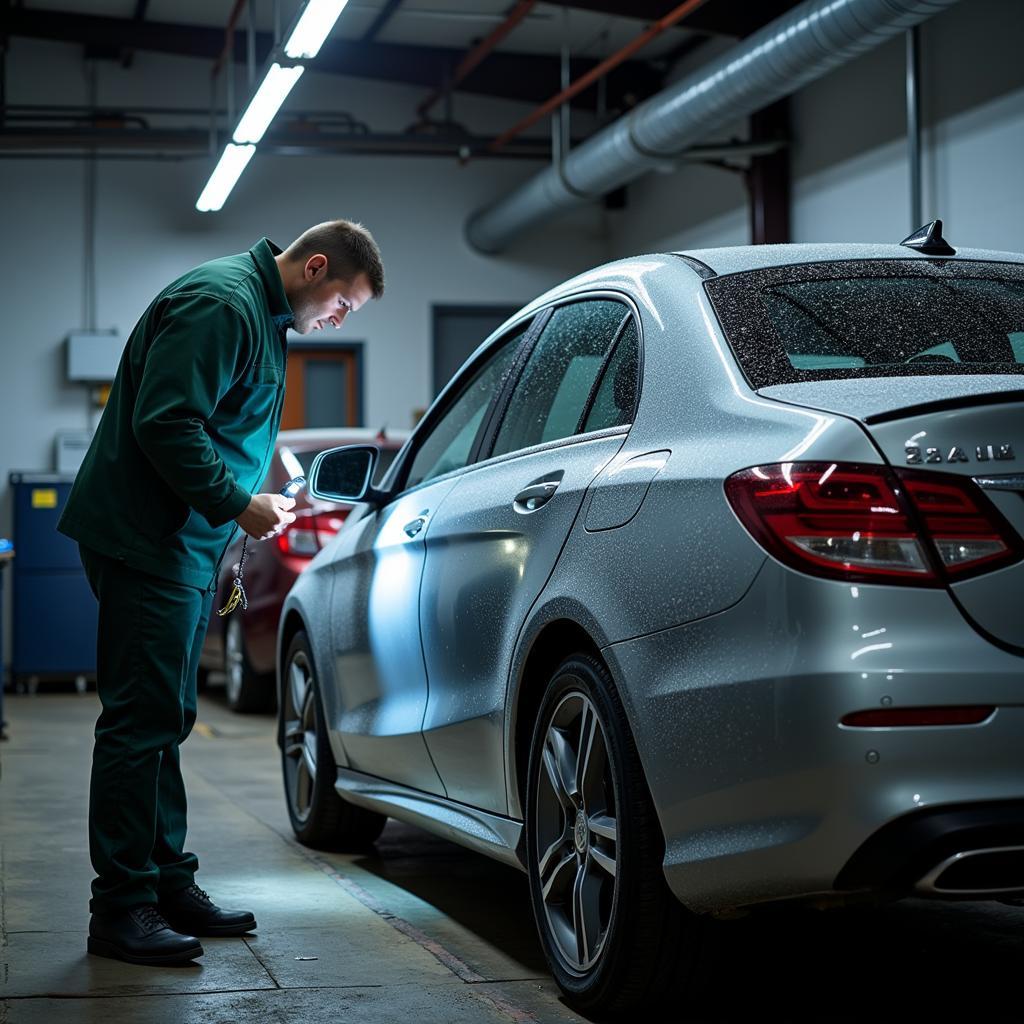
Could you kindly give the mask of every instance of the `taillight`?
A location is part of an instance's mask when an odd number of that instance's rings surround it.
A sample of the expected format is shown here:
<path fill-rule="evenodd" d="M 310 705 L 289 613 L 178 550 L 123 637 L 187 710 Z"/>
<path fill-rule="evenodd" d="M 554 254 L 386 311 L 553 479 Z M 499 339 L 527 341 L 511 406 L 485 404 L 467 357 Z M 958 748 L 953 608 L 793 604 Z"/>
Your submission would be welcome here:
<path fill-rule="evenodd" d="M 1018 560 L 1023 554 L 1020 541 L 973 481 L 963 477 L 843 463 L 786 463 L 755 467 L 734 474 L 725 481 L 726 495 L 740 520 L 760 544 L 781 561 L 807 573 L 854 582 L 878 582 L 936 586 Z"/>
<path fill-rule="evenodd" d="M 285 555 L 302 558 L 312 558 L 342 528 L 348 510 L 314 513 L 308 510 L 304 510 L 297 515 L 296 521 L 284 529 L 276 539 L 278 549 Z"/>
<path fill-rule="evenodd" d="M 1016 560 L 1021 556 L 1020 543 L 1001 515 L 973 481 L 950 475 L 898 470 L 899 475 L 922 523 L 924 533 L 930 538 L 948 577 L 955 579 L 965 578 L 978 569 L 987 570 Z"/>

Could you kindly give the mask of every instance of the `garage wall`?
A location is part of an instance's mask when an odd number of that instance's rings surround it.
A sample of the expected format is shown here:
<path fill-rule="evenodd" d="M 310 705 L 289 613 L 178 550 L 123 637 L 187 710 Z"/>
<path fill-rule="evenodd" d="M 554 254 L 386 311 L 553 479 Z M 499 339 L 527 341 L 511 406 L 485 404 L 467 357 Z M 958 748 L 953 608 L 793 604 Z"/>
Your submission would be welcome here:
<path fill-rule="evenodd" d="M 193 207 L 211 166 L 202 160 L 168 162 L 99 160 L 96 214 L 97 327 L 115 328 L 124 339 L 155 293 L 176 276 L 203 260 L 246 249 L 264 233 L 283 246 L 310 224 L 339 215 L 361 220 L 373 231 L 385 257 L 387 295 L 349 318 L 341 330 L 312 340 L 365 342 L 366 424 L 410 427 L 412 412 L 431 398 L 430 336 L 432 304 L 523 304 L 561 279 L 606 259 L 603 213 L 586 210 L 542 238 L 526 239 L 502 259 L 480 256 L 462 238 L 466 216 L 497 193 L 511 189 L 538 170 L 536 162 L 483 160 L 463 168 L 443 158 L 318 157 L 299 159 L 256 154 L 221 213 L 201 215 Z M 84 161 L 0 159 L 0 208 L 4 230 L 0 274 L 4 308 L 0 328 L 0 537 L 11 531 L 8 473 L 13 469 L 51 470 L 54 432 L 90 426 L 87 389 L 64 383 L 64 337 L 83 325 Z M 98 66 L 99 103 L 205 105 L 208 62 L 139 53 L 132 71 L 107 62 Z M 408 126 L 423 92 L 307 72 L 289 100 L 293 109 L 348 109 L 378 130 L 401 131 Z M 85 103 L 85 80 L 77 48 L 14 39 L 8 57 L 10 103 Z M 454 116 L 474 132 L 512 123 L 526 111 L 520 104 L 458 97 Z"/>
<path fill-rule="evenodd" d="M 1018 54 L 1024 34 L 1024 5 L 1017 0 L 964 0 L 921 25 L 923 122 L 924 126 L 924 221 L 940 216 L 954 245 L 1024 250 L 1024 211 L 1019 182 L 1024 160 L 1024 67 Z M 911 231 L 905 126 L 905 42 L 900 36 L 835 71 L 791 98 L 792 132 L 792 241 L 898 241 Z M 685 165 L 673 174 L 650 174 L 629 187 L 629 208 L 615 215 L 610 246 L 615 256 L 661 249 L 748 243 L 750 239 L 746 193 L 741 176 L 708 167 Z M 741 127 L 718 132 L 709 142 L 745 135 Z M 716 51 L 709 48 L 693 55 L 703 60 Z"/>

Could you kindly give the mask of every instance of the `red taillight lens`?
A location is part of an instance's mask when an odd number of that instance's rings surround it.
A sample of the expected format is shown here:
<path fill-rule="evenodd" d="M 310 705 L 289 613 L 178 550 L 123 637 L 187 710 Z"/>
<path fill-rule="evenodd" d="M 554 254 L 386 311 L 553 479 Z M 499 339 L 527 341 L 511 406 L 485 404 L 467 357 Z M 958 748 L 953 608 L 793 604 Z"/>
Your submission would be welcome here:
<path fill-rule="evenodd" d="M 1021 558 L 1021 545 L 1007 524 L 970 479 L 950 475 L 891 470 L 885 467 L 835 463 L 787 463 L 756 467 L 734 474 L 725 482 L 726 495 L 740 520 L 757 540 L 779 560 L 804 572 L 854 582 L 883 582 L 939 587 L 949 578 L 963 578 L 979 568 L 986 570 Z"/>
<path fill-rule="evenodd" d="M 312 558 L 342 528 L 348 510 L 314 513 L 308 509 L 297 513 L 296 521 L 279 534 L 276 540 L 279 551 L 286 555 L 302 558 Z"/>
<path fill-rule="evenodd" d="M 1009 526 L 973 481 L 944 474 L 937 477 L 933 473 L 897 471 L 948 576 L 953 579 L 964 578 L 980 567 L 986 570 L 1017 560 L 1021 556 L 1020 543 Z"/>

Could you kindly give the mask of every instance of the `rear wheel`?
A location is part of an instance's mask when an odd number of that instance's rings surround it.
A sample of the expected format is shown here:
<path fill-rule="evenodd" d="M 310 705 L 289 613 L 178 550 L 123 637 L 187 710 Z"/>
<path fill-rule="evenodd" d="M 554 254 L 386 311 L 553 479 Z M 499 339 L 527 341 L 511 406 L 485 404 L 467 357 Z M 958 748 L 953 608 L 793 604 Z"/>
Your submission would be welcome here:
<path fill-rule="evenodd" d="M 335 791 L 336 764 L 327 733 L 317 679 L 306 634 L 300 630 L 292 640 L 285 660 L 280 699 L 280 711 L 283 727 L 282 761 L 287 807 L 293 830 L 300 843 L 316 848 L 335 850 L 361 850 L 372 844 L 379 837 L 387 817 L 345 802 Z"/>
<path fill-rule="evenodd" d="M 623 708 L 606 668 L 591 656 L 577 655 L 563 662 L 550 681 L 539 712 L 531 746 L 526 811 L 528 868 L 534 914 L 544 951 L 555 979 L 573 1006 L 583 1012 L 613 1015 L 647 1004 L 658 1004 L 670 990 L 684 989 L 697 968 L 706 937 L 707 922 L 684 909 L 669 890 L 662 871 L 664 845 L 657 818 Z"/>
<path fill-rule="evenodd" d="M 228 705 L 233 711 L 241 713 L 268 711 L 273 709 L 274 699 L 274 676 L 255 673 L 249 660 L 241 615 L 231 615 L 226 625 L 224 637 L 224 664 L 226 697 Z"/>

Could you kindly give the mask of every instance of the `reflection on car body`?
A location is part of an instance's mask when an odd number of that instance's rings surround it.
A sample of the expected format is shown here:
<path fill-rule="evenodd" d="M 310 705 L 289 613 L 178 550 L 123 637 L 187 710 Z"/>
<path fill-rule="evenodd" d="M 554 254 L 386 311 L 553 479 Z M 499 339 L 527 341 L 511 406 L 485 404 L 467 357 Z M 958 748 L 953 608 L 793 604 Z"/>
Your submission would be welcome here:
<path fill-rule="evenodd" d="M 212 613 L 200 658 L 200 667 L 208 679 L 211 672 L 223 674 L 228 705 L 235 711 L 272 711 L 276 698 L 274 680 L 277 627 L 283 600 L 299 574 L 305 570 L 313 556 L 339 531 L 352 506 L 344 503 L 313 501 L 303 491 L 295 502 L 296 521 L 270 542 L 248 544 L 245 570 L 248 607 L 221 618 Z M 277 437 L 271 465 L 260 491 L 277 492 L 289 480 L 307 474 L 317 453 L 338 444 L 374 441 L 382 455 L 377 470 L 384 473 L 406 438 L 409 431 L 318 428 L 281 431 Z M 243 545 L 240 531 L 224 555 L 218 577 L 214 610 L 226 607 Z"/>

